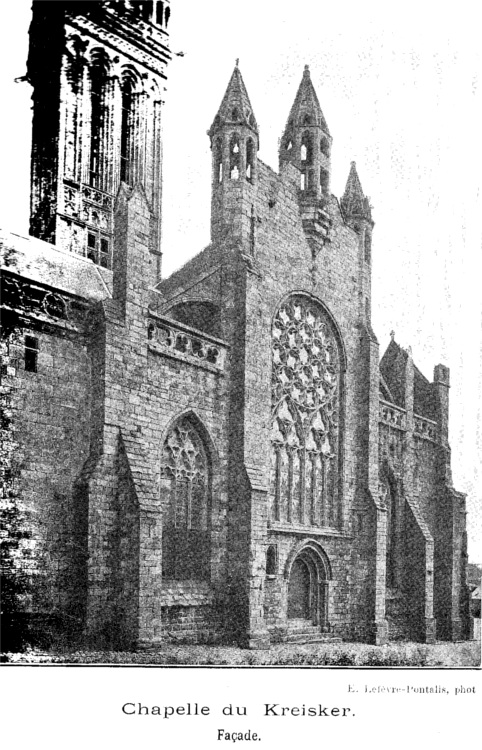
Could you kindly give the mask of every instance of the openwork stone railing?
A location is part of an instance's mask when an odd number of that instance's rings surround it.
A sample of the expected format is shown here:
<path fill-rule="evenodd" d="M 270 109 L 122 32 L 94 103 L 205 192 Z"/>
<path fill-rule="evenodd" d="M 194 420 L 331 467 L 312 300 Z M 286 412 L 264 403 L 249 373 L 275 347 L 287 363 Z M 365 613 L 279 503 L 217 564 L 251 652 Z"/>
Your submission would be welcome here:
<path fill-rule="evenodd" d="M 223 371 L 225 365 L 227 346 L 225 342 L 195 329 L 163 316 L 159 316 L 151 313 L 148 322 L 148 334 L 149 348 L 153 351 L 187 361 L 195 365 L 218 371 Z"/>
<path fill-rule="evenodd" d="M 380 409 L 379 418 L 381 422 L 388 425 L 402 430 L 406 430 L 406 414 L 405 410 L 381 399 L 380 400 Z"/>
<path fill-rule="evenodd" d="M 434 441 L 436 441 L 438 437 L 437 430 L 437 423 L 434 421 L 427 418 L 416 415 L 414 415 L 414 434 L 418 437 Z"/>

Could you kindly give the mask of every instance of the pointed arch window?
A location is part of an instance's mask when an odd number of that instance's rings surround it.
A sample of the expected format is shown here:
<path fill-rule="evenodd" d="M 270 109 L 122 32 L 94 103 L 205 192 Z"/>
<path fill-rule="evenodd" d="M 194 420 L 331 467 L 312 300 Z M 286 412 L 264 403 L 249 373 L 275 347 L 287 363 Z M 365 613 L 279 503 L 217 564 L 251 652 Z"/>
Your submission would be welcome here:
<path fill-rule="evenodd" d="M 163 447 L 161 470 L 163 490 L 163 527 L 162 550 L 163 574 L 165 578 L 178 580 L 201 579 L 209 579 L 210 561 L 210 538 L 211 474 L 208 450 L 198 427 L 190 417 L 183 417 L 170 429 Z"/>
<path fill-rule="evenodd" d="M 395 484 L 386 476 L 382 483 L 382 494 L 387 512 L 386 556 L 386 579 L 387 587 L 391 589 L 395 589 L 399 586 L 400 532 L 399 504 L 397 501 L 397 490 Z"/>
<path fill-rule="evenodd" d="M 282 305 L 275 317 L 272 333 L 272 412 L 270 510 L 272 521 L 290 524 L 329 527 L 338 527 L 341 522 L 340 502 L 340 481 L 341 441 L 340 412 L 342 381 L 340 346 L 331 321 L 317 302 L 301 295 L 295 295 Z"/>

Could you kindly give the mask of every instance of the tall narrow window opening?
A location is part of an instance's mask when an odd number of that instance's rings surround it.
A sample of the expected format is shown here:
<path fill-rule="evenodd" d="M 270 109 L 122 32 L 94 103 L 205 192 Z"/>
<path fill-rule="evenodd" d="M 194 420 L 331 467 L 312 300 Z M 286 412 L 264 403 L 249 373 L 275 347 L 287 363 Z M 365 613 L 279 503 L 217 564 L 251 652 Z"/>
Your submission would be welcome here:
<path fill-rule="evenodd" d="M 307 164 L 307 165 L 311 165 L 313 161 L 313 143 L 311 134 L 307 131 L 303 134 L 301 142 L 300 155 L 301 161 Z"/>
<path fill-rule="evenodd" d="M 249 182 L 253 182 L 254 170 L 254 148 L 253 139 L 249 138 L 246 145 L 246 177 Z"/>
<path fill-rule="evenodd" d="M 266 555 L 266 576 L 275 576 L 278 571 L 277 549 L 276 545 L 269 545 Z"/>
<path fill-rule="evenodd" d="M 107 78 L 105 68 L 100 64 L 95 64 L 91 70 L 91 112 L 90 143 L 90 186 L 103 189 L 102 161 L 104 156 L 103 151 L 103 146 L 105 137 L 106 119 L 105 87 Z"/>
<path fill-rule="evenodd" d="M 371 260 L 371 236 L 370 232 L 367 230 L 365 231 L 364 240 L 364 258 L 366 263 L 370 264 Z"/>
<path fill-rule="evenodd" d="M 29 335 L 25 336 L 24 363 L 24 367 L 27 372 L 37 373 L 38 369 L 38 357 L 39 343 L 37 338 Z"/>
<path fill-rule="evenodd" d="M 161 26 L 163 25 L 164 19 L 164 3 L 160 1 L 156 2 L 156 23 Z"/>
<path fill-rule="evenodd" d="M 131 176 L 131 157 L 133 130 L 133 83 L 131 77 L 127 77 L 123 80 L 122 89 L 122 111 L 121 134 L 120 180 L 129 183 Z"/>
<path fill-rule="evenodd" d="M 238 180 L 240 176 L 241 157 L 240 148 L 239 137 L 234 133 L 230 141 L 230 178 L 233 180 Z"/>
<path fill-rule="evenodd" d="M 223 177 L 222 149 L 222 138 L 217 138 L 215 142 L 215 151 L 214 172 L 215 180 L 221 184 Z"/>

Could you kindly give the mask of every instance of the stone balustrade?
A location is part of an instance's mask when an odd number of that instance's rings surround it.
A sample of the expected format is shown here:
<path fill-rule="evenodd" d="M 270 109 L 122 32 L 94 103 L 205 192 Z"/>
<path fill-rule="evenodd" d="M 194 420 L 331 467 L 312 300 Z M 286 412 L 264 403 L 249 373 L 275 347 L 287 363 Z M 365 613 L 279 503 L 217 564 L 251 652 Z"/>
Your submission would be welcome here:
<path fill-rule="evenodd" d="M 381 422 L 390 426 L 402 430 L 406 430 L 406 411 L 403 409 L 381 399 L 380 400 L 380 407 L 379 418 Z"/>
<path fill-rule="evenodd" d="M 151 313 L 148 322 L 148 344 L 151 351 L 164 354 L 216 372 L 224 371 L 228 345 L 222 340 L 199 331 L 169 318 Z"/>
<path fill-rule="evenodd" d="M 415 436 L 425 439 L 436 441 L 438 437 L 437 424 L 436 422 L 427 418 L 418 415 L 414 415 L 414 432 Z"/>

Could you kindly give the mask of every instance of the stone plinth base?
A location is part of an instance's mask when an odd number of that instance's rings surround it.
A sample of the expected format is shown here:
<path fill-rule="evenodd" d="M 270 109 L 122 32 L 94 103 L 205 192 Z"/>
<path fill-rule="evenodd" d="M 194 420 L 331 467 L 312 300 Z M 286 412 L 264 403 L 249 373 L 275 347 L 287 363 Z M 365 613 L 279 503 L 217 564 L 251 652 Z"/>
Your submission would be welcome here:
<path fill-rule="evenodd" d="M 383 645 L 388 643 L 388 624 L 386 620 L 379 620 L 371 622 L 368 634 L 369 636 L 369 642 L 375 645 Z"/>

